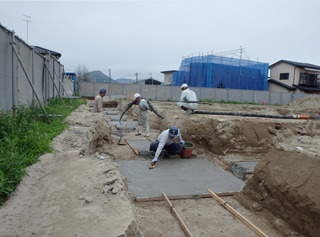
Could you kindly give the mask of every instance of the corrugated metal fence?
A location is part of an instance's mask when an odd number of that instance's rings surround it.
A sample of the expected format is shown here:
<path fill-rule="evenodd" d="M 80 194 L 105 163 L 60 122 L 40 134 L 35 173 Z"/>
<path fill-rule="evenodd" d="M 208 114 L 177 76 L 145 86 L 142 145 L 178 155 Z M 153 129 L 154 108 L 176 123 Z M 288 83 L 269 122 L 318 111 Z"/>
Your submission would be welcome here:
<path fill-rule="evenodd" d="M 14 34 L 14 32 L 7 29 L 0 24 L 0 110 L 9 110 L 18 105 L 27 104 L 29 105 L 34 102 L 39 104 L 44 111 L 44 105 L 52 98 L 66 96 L 71 96 L 73 92 L 72 83 L 64 78 L 64 69 L 62 64 L 53 56 L 49 53 L 44 55 L 35 52 L 34 48 L 30 46 Z"/>
<path fill-rule="evenodd" d="M 228 102 L 232 101 L 248 103 L 264 103 L 274 105 L 284 105 L 292 101 L 305 98 L 311 94 L 299 93 L 275 92 L 247 90 L 242 90 L 215 88 L 191 87 L 191 89 L 195 91 L 199 100 L 223 101 Z M 80 95 L 86 97 L 92 97 L 98 94 L 100 88 L 107 88 L 107 96 L 111 96 L 112 99 L 118 99 L 125 98 L 126 94 L 140 93 L 144 98 L 155 100 L 174 101 L 178 101 L 180 98 L 181 91 L 180 87 L 176 86 L 145 85 L 127 84 L 119 84 L 79 82 L 78 87 L 80 91 Z"/>

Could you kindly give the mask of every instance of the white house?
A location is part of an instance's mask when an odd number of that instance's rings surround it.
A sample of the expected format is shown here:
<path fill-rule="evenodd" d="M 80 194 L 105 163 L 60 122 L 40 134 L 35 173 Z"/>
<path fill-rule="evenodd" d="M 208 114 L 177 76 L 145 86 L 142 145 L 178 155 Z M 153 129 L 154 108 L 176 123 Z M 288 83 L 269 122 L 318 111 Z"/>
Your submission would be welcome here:
<path fill-rule="evenodd" d="M 162 71 L 160 72 L 164 74 L 164 85 L 172 85 L 173 75 L 174 72 L 178 72 L 175 70 L 171 70 L 167 71 Z"/>
<path fill-rule="evenodd" d="M 281 60 L 269 66 L 270 72 L 270 78 L 268 81 L 268 91 L 273 91 L 286 92 L 291 91 L 309 93 L 320 93 L 320 66 L 306 63 L 295 62 L 286 60 Z"/>

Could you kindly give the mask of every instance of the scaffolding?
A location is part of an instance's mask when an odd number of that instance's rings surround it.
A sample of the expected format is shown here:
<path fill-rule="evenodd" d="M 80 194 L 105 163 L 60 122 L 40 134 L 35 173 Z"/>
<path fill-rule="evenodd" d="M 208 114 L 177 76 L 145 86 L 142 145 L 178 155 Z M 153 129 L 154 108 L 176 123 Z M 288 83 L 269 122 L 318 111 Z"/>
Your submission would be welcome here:
<path fill-rule="evenodd" d="M 242 59 L 242 48 L 240 48 L 240 59 L 218 55 L 210 55 L 191 57 L 187 57 L 182 60 L 179 71 L 173 73 L 173 77 L 172 86 L 179 86 L 183 83 L 187 83 L 189 86 L 196 87 L 219 88 L 255 90 L 262 90 L 266 91 L 267 89 L 268 70 L 269 66 L 268 64 L 255 61 L 246 60 Z M 236 51 L 230 51 L 228 52 L 237 52 Z"/>

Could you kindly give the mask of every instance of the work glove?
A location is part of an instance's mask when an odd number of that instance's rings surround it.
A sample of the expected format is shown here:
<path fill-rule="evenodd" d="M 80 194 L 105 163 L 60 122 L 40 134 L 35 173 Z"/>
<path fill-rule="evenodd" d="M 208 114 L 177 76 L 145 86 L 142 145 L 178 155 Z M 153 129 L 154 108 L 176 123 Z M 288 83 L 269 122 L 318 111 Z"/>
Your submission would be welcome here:
<path fill-rule="evenodd" d="M 185 141 L 181 139 L 180 142 L 180 144 L 184 145 L 185 143 Z"/>
<path fill-rule="evenodd" d="M 157 159 L 159 158 L 155 157 L 154 157 L 152 161 L 153 162 L 157 162 Z"/>

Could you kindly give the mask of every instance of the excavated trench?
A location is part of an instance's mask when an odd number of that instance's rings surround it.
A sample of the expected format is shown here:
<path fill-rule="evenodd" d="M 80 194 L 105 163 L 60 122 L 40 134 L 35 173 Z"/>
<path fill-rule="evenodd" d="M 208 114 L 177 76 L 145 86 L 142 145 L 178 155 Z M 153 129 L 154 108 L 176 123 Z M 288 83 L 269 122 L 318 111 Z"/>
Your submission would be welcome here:
<path fill-rule="evenodd" d="M 271 220 L 267 221 L 275 230 L 270 230 L 275 236 L 279 234 L 291 235 L 297 231 L 315 237 L 314 233 L 319 233 L 314 217 L 320 213 L 318 209 L 319 200 L 316 196 L 318 191 L 311 192 L 306 197 L 305 203 L 299 190 L 300 184 L 295 184 L 293 177 L 284 175 L 288 173 L 293 174 L 298 170 L 294 170 L 295 166 L 290 166 L 285 162 L 280 163 L 278 159 L 298 156 L 305 161 L 306 167 L 313 167 L 319 163 L 319 153 L 315 146 L 319 141 L 319 132 L 320 124 L 318 120 L 308 120 L 265 118 L 256 118 L 236 116 L 230 116 L 196 115 L 186 116 L 169 103 L 154 102 L 158 111 L 167 117 L 160 121 L 153 114 L 149 114 L 150 126 L 153 132 L 151 136 L 155 140 L 159 132 L 173 125 L 177 125 L 180 129 L 184 140 L 191 141 L 195 144 L 194 158 L 202 158 L 207 159 L 229 172 L 233 172 L 232 168 L 236 162 L 255 162 L 248 170 L 253 173 L 241 176 L 245 180 L 250 178 L 242 192 L 231 201 L 237 200 L 253 212 L 260 214 L 267 218 L 276 218 L 277 222 Z M 150 205 L 133 203 L 134 209 L 140 216 L 136 222 L 145 233 L 151 231 L 140 223 L 148 224 L 144 217 L 146 208 L 153 209 Z M 319 177 L 317 170 L 312 169 L 312 173 L 302 172 L 301 182 L 309 188 L 315 186 L 315 179 Z M 116 160 L 141 159 L 132 154 L 126 157 L 117 156 L 118 149 L 114 149 L 115 153 L 110 155 Z M 283 214 L 284 209 L 279 207 L 283 201 L 290 202 L 286 205 L 287 213 L 300 213 L 301 217 L 297 215 Z M 134 108 L 126 114 L 135 121 L 138 115 L 138 110 Z M 116 109 L 122 111 L 126 104 L 122 102 L 117 105 Z M 288 110 L 280 109 L 282 114 L 289 114 Z M 281 169 L 284 173 L 275 172 L 271 169 Z M 276 110 L 271 110 L 273 114 L 280 113 Z M 105 151 L 96 147 L 95 151 Z M 301 203 L 298 207 L 294 206 L 297 202 Z M 115 138 L 111 144 L 116 145 Z M 274 166 L 268 167 L 271 162 Z M 303 221 L 303 227 L 299 224 Z M 280 219 L 286 221 L 281 223 Z M 287 226 L 288 222 L 292 227 Z M 290 191 L 290 195 L 285 195 Z M 170 109 L 161 107 L 169 107 Z"/>
<path fill-rule="evenodd" d="M 28 168 L 28 173 L 12 196 L 1 209 L 0 214 L 1 221 L 0 236 L 42 235 L 63 236 L 185 236 L 177 221 L 170 212 L 170 208 L 164 201 L 134 202 L 128 192 L 127 181 L 120 171 L 118 161 L 145 160 L 132 152 L 128 145 L 119 139 L 119 134 L 104 113 L 92 113 L 92 100 L 86 105 L 82 105 L 65 120 L 70 124 L 68 129 L 54 139 L 52 145 L 56 152 L 42 156 L 39 162 Z M 153 102 L 153 106 L 166 117 L 163 121 L 149 111 L 150 138 L 155 141 L 160 131 L 176 124 L 180 129 L 184 140 L 193 142 L 195 146 L 192 159 L 204 159 L 231 174 L 234 166 L 242 162 L 257 162 L 252 166 L 247 168 L 248 174 L 240 174 L 247 184 L 238 195 L 222 197 L 243 215 L 270 236 L 317 236 L 320 231 L 320 196 L 318 185 L 320 178 L 319 160 L 320 124 L 319 120 L 302 120 L 195 114 L 187 116 L 172 102 Z M 196 236 L 257 236 L 254 232 L 227 211 L 212 198 L 195 198 L 171 201 L 191 231 Z M 306 111 L 310 115 L 319 116 L 320 102 L 315 96 L 284 107 L 216 104 L 199 104 L 199 111 L 234 111 L 271 114 L 301 114 Z M 128 101 L 109 101 L 103 106 L 121 111 L 127 106 Z M 129 120 L 136 121 L 139 113 L 137 105 L 126 113 Z M 122 131 L 123 138 L 135 139 L 135 130 Z"/>

